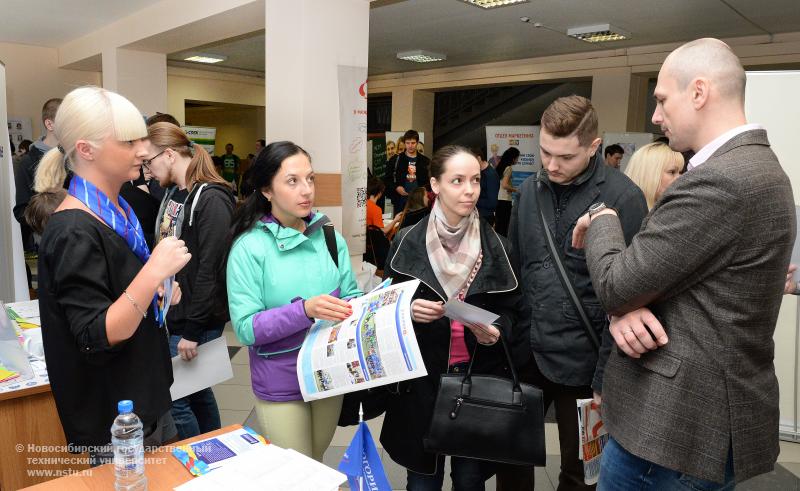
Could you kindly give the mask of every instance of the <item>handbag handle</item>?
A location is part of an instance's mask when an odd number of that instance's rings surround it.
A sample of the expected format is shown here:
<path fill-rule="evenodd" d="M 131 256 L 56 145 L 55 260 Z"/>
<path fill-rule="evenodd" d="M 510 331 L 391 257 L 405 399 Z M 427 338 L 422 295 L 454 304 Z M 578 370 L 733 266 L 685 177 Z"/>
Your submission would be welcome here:
<path fill-rule="evenodd" d="M 541 179 L 537 183 L 537 198 L 539 210 L 539 216 L 541 225 L 546 238 L 549 250 L 557 269 L 562 286 L 567 292 L 581 319 L 584 328 L 592 344 L 596 350 L 600 350 L 600 343 L 596 333 L 593 329 L 580 299 L 577 295 L 563 265 L 560 252 L 556 247 L 550 230 L 546 222 L 544 215 L 544 196 L 542 192 L 543 185 Z"/>
<path fill-rule="evenodd" d="M 519 381 L 516 369 L 515 368 L 507 345 L 501 332 L 499 339 L 501 343 L 511 372 L 513 385 L 512 388 L 512 404 L 522 404 L 522 390 Z M 477 351 L 477 345 L 476 345 L 469 363 L 467 372 L 462 380 L 461 387 L 461 396 L 469 397 L 471 392 L 471 378 L 473 366 Z"/>

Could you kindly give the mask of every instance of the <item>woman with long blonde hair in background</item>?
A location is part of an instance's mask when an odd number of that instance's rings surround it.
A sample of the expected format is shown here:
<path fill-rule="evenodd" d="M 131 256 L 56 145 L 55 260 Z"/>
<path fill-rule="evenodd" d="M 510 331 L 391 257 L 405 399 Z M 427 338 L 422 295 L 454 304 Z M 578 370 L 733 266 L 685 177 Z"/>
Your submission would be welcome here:
<path fill-rule="evenodd" d="M 625 173 L 642 191 L 646 198 L 648 209 L 652 208 L 667 188 L 679 177 L 684 164 L 682 153 L 671 150 L 667 144 L 660 142 L 655 142 L 642 147 L 633 154 L 626 168 Z"/>

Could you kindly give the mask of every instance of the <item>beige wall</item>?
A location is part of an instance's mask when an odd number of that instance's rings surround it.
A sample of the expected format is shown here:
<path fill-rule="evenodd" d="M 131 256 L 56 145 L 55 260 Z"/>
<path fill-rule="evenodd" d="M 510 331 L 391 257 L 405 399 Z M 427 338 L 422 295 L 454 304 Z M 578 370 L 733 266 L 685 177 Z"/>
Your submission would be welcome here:
<path fill-rule="evenodd" d="M 265 106 L 266 93 L 263 79 L 237 75 L 172 67 L 167 68 L 167 100 L 168 112 L 177 118 L 181 123 L 185 123 L 184 109 L 186 100 L 200 101 L 257 106 Z M 265 130 L 265 121 L 262 117 L 256 131 L 263 137 Z"/>
<path fill-rule="evenodd" d="M 42 127 L 41 120 L 41 109 L 44 102 L 51 97 L 62 97 L 72 89 L 86 84 L 101 85 L 101 73 L 62 69 L 58 68 L 58 49 L 7 43 L 0 43 L 0 60 L 6 65 L 8 112 L 9 117 L 31 118 L 34 138 L 41 136 Z"/>
<path fill-rule="evenodd" d="M 244 160 L 249 153 L 255 153 L 255 140 L 263 137 L 258 128 L 259 119 L 263 128 L 264 116 L 263 108 L 248 108 L 215 107 L 211 108 L 187 108 L 186 113 L 186 125 L 215 127 L 217 131 L 216 136 L 216 154 L 221 155 L 225 152 L 224 147 L 227 143 L 232 143 L 234 147 L 234 153 Z"/>

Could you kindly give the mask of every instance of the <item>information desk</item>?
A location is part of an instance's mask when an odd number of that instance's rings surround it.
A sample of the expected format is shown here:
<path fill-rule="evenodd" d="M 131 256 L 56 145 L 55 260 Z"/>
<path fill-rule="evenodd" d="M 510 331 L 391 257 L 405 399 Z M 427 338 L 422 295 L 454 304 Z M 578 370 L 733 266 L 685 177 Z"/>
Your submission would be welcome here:
<path fill-rule="evenodd" d="M 173 447 L 194 442 L 232 431 L 242 427 L 238 424 L 228 426 L 218 430 L 172 444 L 161 447 L 155 452 L 149 452 L 145 454 L 145 472 L 148 479 L 148 491 L 171 491 L 175 487 L 188 481 L 194 477 L 171 453 Z M 76 474 L 51 480 L 25 489 L 32 491 L 106 491 L 114 488 L 114 464 L 106 464 Z"/>

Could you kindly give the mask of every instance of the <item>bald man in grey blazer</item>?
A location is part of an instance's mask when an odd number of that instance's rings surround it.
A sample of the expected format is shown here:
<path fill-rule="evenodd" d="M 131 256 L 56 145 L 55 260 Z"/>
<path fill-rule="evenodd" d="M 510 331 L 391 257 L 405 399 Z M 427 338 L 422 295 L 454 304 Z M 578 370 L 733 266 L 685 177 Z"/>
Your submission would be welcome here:
<path fill-rule="evenodd" d="M 732 489 L 736 483 L 773 469 L 779 450 L 778 384 L 775 373 L 773 337 L 795 234 L 795 208 L 790 183 L 769 145 L 765 129 L 747 122 L 744 113 L 745 73 L 737 57 L 725 43 L 715 39 L 701 39 L 685 44 L 668 55 L 660 71 L 655 92 L 657 106 L 652 121 L 661 127 L 675 151 L 695 150 L 686 172 L 663 195 L 645 219 L 640 230 L 627 249 L 615 211 L 597 202 L 579 222 L 573 235 L 574 246 L 586 246 L 586 257 L 595 290 L 606 311 L 614 316 L 609 332 L 618 344 L 606 368 L 601 414 L 611 437 L 602 461 L 598 490 L 659 489 Z"/>

